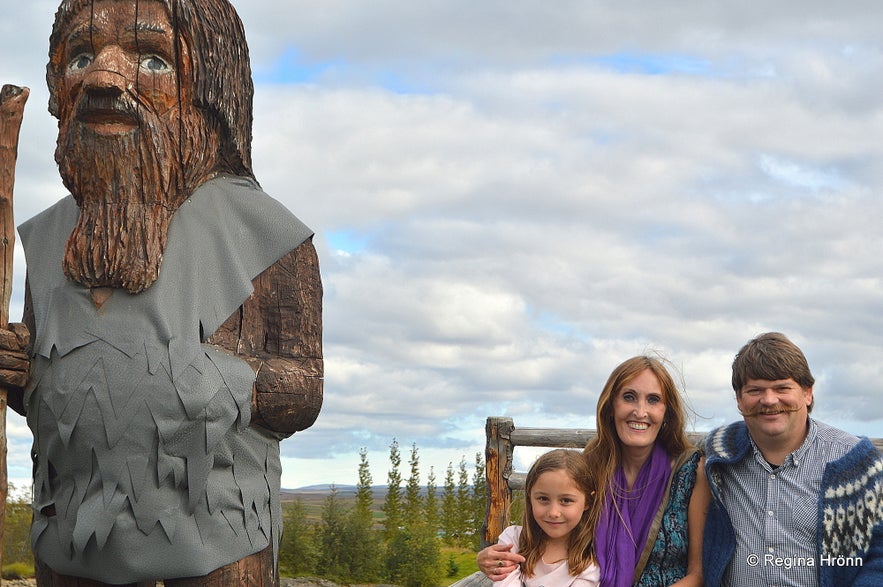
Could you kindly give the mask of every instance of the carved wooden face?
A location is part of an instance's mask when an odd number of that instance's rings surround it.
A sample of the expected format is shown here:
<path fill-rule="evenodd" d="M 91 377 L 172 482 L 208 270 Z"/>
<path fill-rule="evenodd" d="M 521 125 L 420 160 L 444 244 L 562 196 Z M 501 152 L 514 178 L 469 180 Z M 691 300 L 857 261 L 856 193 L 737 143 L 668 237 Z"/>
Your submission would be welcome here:
<path fill-rule="evenodd" d="M 164 4 L 156 0 L 102 0 L 86 5 L 64 27 L 55 60 L 59 122 L 59 134 L 56 155 L 61 177 L 80 207 L 80 215 L 68 241 L 63 265 L 66 276 L 87 287 L 121 287 L 137 294 L 157 279 L 172 214 L 193 190 L 216 172 L 220 142 L 218 125 L 209 124 L 193 102 L 192 65 L 186 44 L 172 26 Z"/>
<path fill-rule="evenodd" d="M 129 132 L 141 126 L 138 116 L 120 97 L 127 95 L 137 98 L 137 106 L 167 120 L 170 112 L 189 99 L 190 66 L 185 46 L 180 46 L 163 3 L 153 0 L 126 2 L 115 0 L 100 0 L 91 7 L 81 10 L 73 19 L 63 40 L 62 58 L 64 67 L 60 82 L 61 120 L 71 123 L 70 115 L 98 134 L 115 134 Z M 177 57 L 179 50 L 184 58 L 179 65 Z"/>

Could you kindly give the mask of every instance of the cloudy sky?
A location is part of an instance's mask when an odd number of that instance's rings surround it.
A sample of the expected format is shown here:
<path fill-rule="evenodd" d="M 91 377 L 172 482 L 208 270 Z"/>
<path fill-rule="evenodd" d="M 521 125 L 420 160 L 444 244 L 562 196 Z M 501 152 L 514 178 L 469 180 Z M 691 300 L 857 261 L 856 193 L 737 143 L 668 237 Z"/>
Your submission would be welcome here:
<path fill-rule="evenodd" d="M 624 358 L 644 352 L 659 353 L 672 362 L 683 384 L 697 431 L 738 418 L 728 376 L 732 356 L 745 341 L 766 330 L 784 331 L 805 350 L 817 379 L 815 416 L 856 433 L 883 437 L 883 197 L 883 4 L 870 0 L 696 1 L 490 0 L 240 0 L 237 4 L 249 37 L 256 88 L 254 160 L 261 185 L 315 230 L 324 283 L 325 404 L 314 427 L 283 442 L 284 486 L 355 483 L 359 448 L 366 447 L 376 484 L 387 480 L 389 445 L 396 438 L 405 456 L 416 443 L 424 475 L 432 466 L 440 483 L 446 468 L 483 451 L 485 418 L 510 415 L 518 426 L 594 427 L 594 404 L 609 371 Z M 15 211 L 19 223 L 65 195 L 53 159 L 55 123 L 46 110 L 45 69 L 47 41 L 56 1 L 7 2 L 0 28 L 0 81 L 32 89 L 21 133 Z M 30 436 L 22 418 L 9 417 L 11 479 L 27 478 Z M 18 254 L 12 317 L 20 317 L 25 260 Z"/>

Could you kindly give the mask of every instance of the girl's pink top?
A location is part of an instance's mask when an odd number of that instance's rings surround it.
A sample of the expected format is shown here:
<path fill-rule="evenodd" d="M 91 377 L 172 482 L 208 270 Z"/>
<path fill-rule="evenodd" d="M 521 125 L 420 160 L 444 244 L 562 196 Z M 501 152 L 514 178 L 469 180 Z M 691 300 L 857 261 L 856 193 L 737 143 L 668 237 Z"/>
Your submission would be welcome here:
<path fill-rule="evenodd" d="M 566 560 L 551 564 L 547 564 L 540 560 L 535 567 L 533 576 L 529 577 L 524 576 L 520 567 L 501 580 L 494 582 L 493 587 L 546 587 L 598 587 L 600 583 L 600 569 L 596 564 L 592 563 L 581 573 L 577 577 L 570 574 Z M 498 541 L 499 544 L 513 544 L 512 552 L 517 552 L 520 534 L 522 530 L 522 526 L 509 526 L 501 534 Z"/>

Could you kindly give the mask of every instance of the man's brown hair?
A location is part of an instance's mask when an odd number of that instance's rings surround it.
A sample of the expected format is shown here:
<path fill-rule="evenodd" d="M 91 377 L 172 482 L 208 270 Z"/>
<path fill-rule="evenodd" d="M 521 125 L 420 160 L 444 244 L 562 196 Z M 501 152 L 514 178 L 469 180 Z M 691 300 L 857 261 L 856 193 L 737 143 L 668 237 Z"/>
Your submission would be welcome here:
<path fill-rule="evenodd" d="M 748 379 L 759 379 L 772 381 L 792 379 L 805 390 L 813 387 L 815 381 L 803 352 L 783 334 L 776 332 L 768 332 L 760 335 L 745 344 L 735 356 L 732 366 L 732 386 L 738 396 Z"/>

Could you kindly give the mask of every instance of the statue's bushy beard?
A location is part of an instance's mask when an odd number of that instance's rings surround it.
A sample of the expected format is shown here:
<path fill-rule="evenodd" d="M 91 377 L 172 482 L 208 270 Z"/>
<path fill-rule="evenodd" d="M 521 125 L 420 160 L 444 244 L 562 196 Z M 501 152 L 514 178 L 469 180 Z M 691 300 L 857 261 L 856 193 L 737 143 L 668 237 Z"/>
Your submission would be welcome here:
<path fill-rule="evenodd" d="M 206 128 L 195 109 L 183 117 L 160 118 L 142 108 L 138 113 L 140 124 L 138 129 L 122 134 L 109 135 L 96 133 L 71 116 L 60 128 L 56 157 L 64 184 L 70 191 L 80 208 L 79 219 L 68 240 L 63 261 L 63 270 L 68 278 L 87 287 L 122 288 L 132 293 L 144 291 L 158 278 L 171 219 L 177 208 L 207 176 L 206 169 L 213 163 Z"/>

